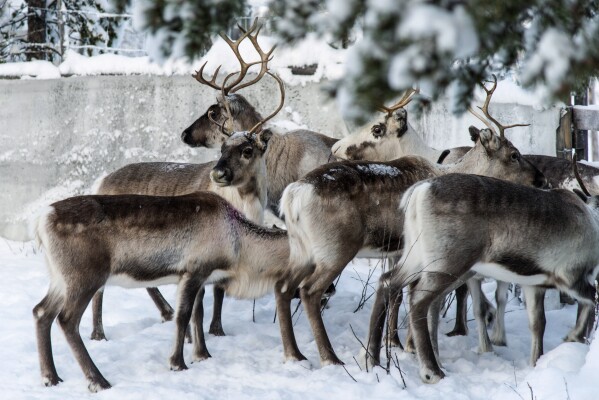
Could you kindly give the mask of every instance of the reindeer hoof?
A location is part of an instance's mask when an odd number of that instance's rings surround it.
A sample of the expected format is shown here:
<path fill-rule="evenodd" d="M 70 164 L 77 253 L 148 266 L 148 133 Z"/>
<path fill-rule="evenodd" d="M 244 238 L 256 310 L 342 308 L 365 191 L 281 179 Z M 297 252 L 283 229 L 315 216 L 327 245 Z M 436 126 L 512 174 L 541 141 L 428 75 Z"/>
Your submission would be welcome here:
<path fill-rule="evenodd" d="M 464 329 L 460 328 L 456 328 L 451 331 L 445 334 L 449 337 L 458 336 L 465 336 L 467 335 L 467 331 Z"/>
<path fill-rule="evenodd" d="M 107 341 L 107 339 L 103 331 L 101 330 L 93 330 L 91 336 L 91 340 L 101 341 L 103 340 Z"/>
<path fill-rule="evenodd" d="M 90 392 L 95 393 L 100 392 L 98 391 L 109 389 L 112 387 L 106 379 L 102 378 L 100 379 L 94 380 L 89 382 L 88 388 Z"/>
<path fill-rule="evenodd" d="M 505 338 L 493 338 L 492 337 L 491 342 L 494 346 L 501 346 L 505 347 L 507 346 L 507 342 Z"/>
<path fill-rule="evenodd" d="M 586 342 L 584 337 L 581 335 L 571 334 L 569 334 L 563 338 L 563 341 L 566 342 L 573 342 L 584 343 Z"/>
<path fill-rule="evenodd" d="M 358 361 L 359 366 L 362 370 L 367 371 L 372 371 L 373 367 L 379 365 L 380 365 L 380 361 L 375 359 L 370 353 L 369 355 L 363 347 L 356 358 Z"/>
<path fill-rule="evenodd" d="M 194 355 L 192 361 L 193 362 L 200 362 L 209 358 L 211 358 L 211 356 L 208 351 L 202 351 L 195 354 Z"/>
<path fill-rule="evenodd" d="M 44 386 L 49 387 L 58 385 L 61 381 L 62 383 L 64 381 L 57 375 L 53 375 L 55 376 L 47 376 L 42 379 Z"/>
<path fill-rule="evenodd" d="M 386 342 L 388 343 L 389 347 L 397 347 L 402 350 L 404 349 L 399 337 L 395 336 L 394 337 L 388 338 L 386 338 Z"/>
<path fill-rule="evenodd" d="M 445 377 L 445 374 L 439 369 L 436 371 L 431 370 L 433 369 L 427 368 L 421 368 L 420 372 L 420 376 L 423 382 L 429 384 L 434 384 L 438 382 Z"/>
<path fill-rule="evenodd" d="M 174 312 L 166 312 L 162 314 L 161 313 L 162 321 L 163 322 L 172 321 L 174 317 Z"/>
<path fill-rule="evenodd" d="M 183 360 L 175 360 L 171 359 L 170 364 L 170 370 L 175 371 L 180 371 L 187 370 L 188 368 Z"/>
<path fill-rule="evenodd" d="M 223 329 L 222 325 L 218 324 L 220 325 L 211 325 L 209 329 L 209 334 L 216 336 L 226 336 L 226 335 Z"/>
<path fill-rule="evenodd" d="M 335 356 L 327 359 L 321 359 L 321 366 L 323 367 L 331 365 L 345 365 L 342 361 Z"/>

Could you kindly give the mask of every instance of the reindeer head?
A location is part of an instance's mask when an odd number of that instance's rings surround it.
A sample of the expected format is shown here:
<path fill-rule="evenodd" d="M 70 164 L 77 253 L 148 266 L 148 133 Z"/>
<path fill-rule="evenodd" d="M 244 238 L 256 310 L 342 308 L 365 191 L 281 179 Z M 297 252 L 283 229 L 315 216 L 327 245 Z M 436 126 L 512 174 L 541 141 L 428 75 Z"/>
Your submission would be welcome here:
<path fill-rule="evenodd" d="M 257 134 L 249 132 L 238 132 L 228 137 L 221 147 L 221 156 L 217 163 L 210 173 L 211 180 L 219 186 L 241 186 L 247 184 L 254 178 L 256 173 L 264 173 L 264 165 L 263 157 L 272 134 L 268 128 Z"/>
<path fill-rule="evenodd" d="M 547 188 L 548 184 L 544 175 L 531 163 L 524 157 L 522 157 L 520 152 L 508 139 L 500 137 L 488 128 L 478 130 L 474 127 L 470 127 L 471 135 L 476 129 L 478 138 L 473 148 L 456 164 L 462 172 L 493 177 L 530 186 L 541 188 Z"/>
<path fill-rule="evenodd" d="M 260 115 L 250 103 L 242 96 L 234 93 L 239 90 L 254 84 L 260 80 L 268 71 L 268 63 L 275 48 L 275 45 L 266 53 L 260 47 L 257 39 L 261 27 L 257 26 L 257 18 L 247 31 L 238 25 L 243 34 L 235 42 L 222 33 L 220 35 L 231 48 L 240 63 L 240 72 L 229 75 L 219 86 L 216 82 L 220 66 L 216 69 L 212 78 L 208 80 L 202 75 L 207 62 L 203 64 L 201 68 L 193 76 L 198 82 L 220 91 L 217 102 L 209 107 L 210 108 L 180 135 L 183 142 L 193 147 L 199 147 L 218 148 L 225 142 L 227 135 L 223 133 L 223 125 L 227 124 L 230 132 L 248 130 L 262 119 Z M 248 63 L 242 59 L 239 48 L 242 41 L 247 38 L 260 56 L 260 61 Z M 242 84 L 243 80 L 251 67 L 258 64 L 262 65 L 259 74 L 253 79 Z M 238 75 L 231 83 L 227 84 L 228 79 L 233 75 Z"/>
<path fill-rule="evenodd" d="M 409 103 L 414 95 L 419 92 L 416 90 L 410 90 L 404 94 L 400 100 L 394 105 L 390 107 L 382 106 L 378 109 L 384 113 L 377 121 L 368 125 L 356 133 L 338 141 L 332 148 L 333 155 L 338 158 L 350 160 L 389 161 L 401 155 L 401 141 L 405 134 L 413 130 L 408 123 L 408 115 L 407 111 L 404 107 Z"/>
<path fill-rule="evenodd" d="M 192 147 L 220 148 L 227 138 L 227 135 L 223 133 L 220 127 L 227 122 L 227 113 L 225 105 L 226 100 L 231 112 L 233 131 L 241 131 L 248 130 L 259 121 L 262 117 L 251 104 L 247 101 L 245 97 L 239 94 L 229 94 L 224 101 L 223 96 L 218 96 L 215 103 L 211 105 L 205 113 L 201 116 L 191 125 L 183 131 L 181 138 L 183 142 Z"/>
<path fill-rule="evenodd" d="M 492 95 L 497 86 L 497 80 L 494 74 L 494 85 L 488 90 L 483 82 L 482 86 L 487 94 L 483 107 L 477 107 L 483 112 L 484 117 L 478 114 L 471 108 L 468 110 L 488 127 L 480 130 L 473 126 L 468 127 L 471 137 L 475 145 L 462 159 L 457 165 L 466 172 L 474 174 L 489 176 L 539 188 L 548 188 L 549 186 L 546 178 L 536 167 L 520 154 L 519 150 L 504 136 L 504 130 L 517 126 L 529 126 L 525 124 L 516 124 L 505 126 L 492 117 L 488 109 Z M 499 136 L 495 131 L 495 126 L 499 131 Z"/>
<path fill-rule="evenodd" d="M 211 172 L 211 180 L 220 186 L 240 186 L 249 182 L 257 176 L 265 173 L 265 168 L 264 155 L 267 149 L 268 143 L 273 134 L 269 129 L 262 129 L 263 125 L 277 114 L 283 107 L 285 95 L 284 85 L 282 81 L 278 76 L 266 71 L 267 74 L 271 76 L 277 81 L 281 93 L 280 103 L 276 110 L 267 117 L 262 119 L 258 122 L 248 131 L 237 132 L 231 135 L 227 131 L 224 124 L 220 125 L 222 134 L 227 136 L 226 141 L 222 144 L 221 151 L 221 157 Z M 230 107 L 226 106 L 227 114 L 231 114 Z"/>

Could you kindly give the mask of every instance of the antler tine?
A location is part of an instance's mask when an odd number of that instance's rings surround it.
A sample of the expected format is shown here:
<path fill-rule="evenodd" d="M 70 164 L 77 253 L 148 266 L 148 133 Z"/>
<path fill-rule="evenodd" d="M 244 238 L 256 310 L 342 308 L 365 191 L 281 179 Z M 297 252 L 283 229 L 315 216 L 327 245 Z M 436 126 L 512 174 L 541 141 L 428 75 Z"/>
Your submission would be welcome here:
<path fill-rule="evenodd" d="M 227 121 L 229 120 L 227 119 L 221 124 L 214 119 L 213 117 L 214 111 L 210 110 L 208 113 L 208 118 L 209 120 L 220 128 L 221 132 L 222 133 L 227 136 L 230 136 L 230 133 L 226 131 L 225 124 L 226 120 Z"/>
<path fill-rule="evenodd" d="M 232 114 L 230 109 L 228 100 L 227 99 L 227 95 L 225 87 L 226 83 L 233 75 L 237 74 L 237 72 L 234 72 L 227 75 L 223 81 L 223 85 L 221 88 L 221 92 L 226 112 L 226 119 L 223 123 L 223 128 L 221 128 L 225 134 L 228 136 L 230 136 L 233 130 L 232 128 L 233 120 Z M 229 134 L 224 132 L 224 126 L 228 122 L 228 130 Z"/>
<path fill-rule="evenodd" d="M 285 96 L 285 92 L 284 83 L 278 75 L 274 74 L 269 71 L 265 72 L 272 77 L 277 81 L 281 94 L 280 103 L 276 110 L 268 116 L 260 121 L 255 126 L 250 129 L 249 133 L 256 133 L 259 128 L 265 123 L 269 120 L 273 118 L 282 108 L 284 104 Z"/>
<path fill-rule="evenodd" d="M 208 62 L 207 60 L 202 66 L 199 71 L 196 71 L 195 74 L 192 74 L 192 77 L 196 79 L 199 83 L 204 84 L 217 90 L 221 90 L 223 88 L 217 84 L 216 83 L 216 79 L 218 75 L 218 73 L 222 65 L 219 66 L 215 71 L 213 75 L 211 80 L 207 80 L 203 77 L 203 73 L 204 69 Z"/>
<path fill-rule="evenodd" d="M 264 52 L 261 48 L 258 42 L 258 36 L 263 26 L 261 25 L 256 28 L 256 25 L 258 21 L 258 18 L 256 18 L 253 25 L 248 31 L 249 33 L 247 37 L 249 39 L 257 53 L 259 54 L 261 61 L 252 63 L 247 67 L 260 63 L 262 64 L 260 71 L 257 76 L 253 79 L 247 82 L 236 87 L 232 86 L 231 93 L 234 93 L 239 90 L 252 85 L 260 81 L 268 69 L 268 62 L 272 60 L 272 54 L 277 46 L 275 44 L 268 52 Z M 255 34 L 251 33 L 255 30 Z M 238 83 L 242 82 L 240 79 Z"/>
<path fill-rule="evenodd" d="M 247 31 L 238 25 L 239 29 L 241 30 L 242 34 L 237 40 L 233 41 L 221 32 L 220 35 L 230 47 L 238 60 L 240 64 L 240 69 L 239 76 L 229 85 L 225 87 L 225 94 L 227 94 L 233 90 L 233 92 L 254 83 L 263 76 L 267 68 L 267 64 L 274 49 L 274 46 L 268 53 L 264 53 L 260 48 L 257 41 L 257 36 L 260 30 L 258 27 L 258 18 L 256 18 L 251 26 Z M 241 55 L 239 47 L 242 41 L 247 38 L 249 38 L 260 56 L 261 60 L 257 62 L 248 63 L 244 61 Z M 237 88 L 235 88 L 245 77 L 250 67 L 258 64 L 262 64 L 261 70 L 257 79 L 252 80 L 250 84 L 245 84 Z M 255 35 L 252 34 L 256 31 Z"/>
<path fill-rule="evenodd" d="M 393 105 L 389 107 L 383 106 L 379 106 L 378 109 L 389 114 L 396 110 L 405 106 L 410 103 L 412 99 L 415 95 L 419 93 L 419 89 L 414 89 L 410 88 L 402 96 L 398 102 Z"/>
<path fill-rule="evenodd" d="M 478 106 L 479 109 L 481 109 L 486 117 L 497 126 L 499 132 L 499 136 L 502 138 L 506 137 L 504 135 L 505 130 L 510 128 L 517 127 L 530 126 L 530 124 L 521 124 L 503 125 L 493 117 L 490 114 L 488 108 L 493 94 L 497 87 L 497 78 L 495 74 L 493 74 L 493 86 L 488 90 L 484 83 L 481 83 L 482 88 L 484 89 L 487 95 L 484 103 L 482 107 Z"/>
<path fill-rule="evenodd" d="M 591 197 L 590 193 L 584 184 L 581 177 L 578 169 L 577 160 L 575 149 L 572 149 L 572 158 L 573 170 L 577 181 L 583 192 L 587 197 Z"/>
<path fill-rule="evenodd" d="M 495 134 L 497 134 L 495 129 L 493 127 L 490 122 L 480 115 L 476 113 L 472 107 L 469 107 L 468 110 L 470 113 L 480 120 Z"/>

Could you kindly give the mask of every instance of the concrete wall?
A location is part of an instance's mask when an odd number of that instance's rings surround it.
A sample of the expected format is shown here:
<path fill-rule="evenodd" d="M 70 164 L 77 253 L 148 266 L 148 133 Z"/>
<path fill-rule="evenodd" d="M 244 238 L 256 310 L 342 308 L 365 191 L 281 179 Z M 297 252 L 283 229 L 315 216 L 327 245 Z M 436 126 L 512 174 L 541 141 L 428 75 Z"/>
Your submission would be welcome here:
<path fill-rule="evenodd" d="M 127 76 L 102 76 L 98 77 L 75 77 L 52 80 L 20 80 L 0 81 L 0 236 L 17 240 L 28 239 L 27 219 L 45 205 L 68 196 L 87 192 L 96 178 L 129 163 L 141 161 L 181 161 L 204 162 L 217 158 L 219 152 L 205 149 L 190 149 L 180 141 L 180 133 L 214 102 L 214 91 L 198 84 L 191 77 Z M 321 83 L 287 88 L 286 106 L 276 120 L 293 120 L 311 129 L 337 137 L 345 136 L 347 129 L 334 104 L 328 100 L 321 90 Z M 497 108 L 499 120 L 510 123 L 516 120 L 530 122 L 534 126 L 510 135 L 523 152 L 555 154 L 555 133 L 559 112 L 555 109 L 537 113 L 529 107 L 499 104 Z M 469 117 L 455 120 L 442 103 L 418 120 L 410 120 L 430 143 L 439 148 L 470 144 L 466 126 L 472 123 L 481 126 L 480 122 Z M 277 106 L 278 94 L 272 81 L 264 81 L 242 93 L 266 115 Z"/>

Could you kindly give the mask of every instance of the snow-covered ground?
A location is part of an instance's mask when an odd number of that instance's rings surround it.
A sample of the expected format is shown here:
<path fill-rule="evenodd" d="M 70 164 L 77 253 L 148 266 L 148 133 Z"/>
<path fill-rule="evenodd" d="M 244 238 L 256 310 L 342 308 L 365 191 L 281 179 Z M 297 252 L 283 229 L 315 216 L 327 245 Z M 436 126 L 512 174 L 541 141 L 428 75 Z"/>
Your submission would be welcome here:
<path fill-rule="evenodd" d="M 300 399 L 331 398 L 354 399 L 366 398 L 435 399 L 531 399 L 531 389 L 536 399 L 561 399 L 584 400 L 597 399 L 599 388 L 599 340 L 590 345 L 562 343 L 561 339 L 574 324 L 575 306 L 548 312 L 544 355 L 535 369 L 528 366 L 530 339 L 525 309 L 514 300 L 510 301 L 506 318 L 509 348 L 495 348 L 495 353 L 476 354 L 477 342 L 474 322 L 469 322 L 471 330 L 468 337 L 440 337 L 440 351 L 447 378 L 435 385 L 425 385 L 420 381 L 414 356 L 400 351 L 395 352 L 405 379 L 405 388 L 398 370 L 393 367 L 389 376 L 381 368 L 369 373 L 360 370 L 352 357 L 360 351 L 360 345 L 351 332 L 350 325 L 362 341 L 366 334 L 372 298 L 361 311 L 355 312 L 363 287 L 358 278 L 366 279 L 371 268 L 376 270 L 372 279 L 375 283 L 379 272 L 376 261 L 358 260 L 349 264 L 339 281 L 337 292 L 324 314 L 325 323 L 337 353 L 346 363 L 347 372 L 340 366 L 320 367 L 316 348 L 305 315 L 298 310 L 295 328 L 300 348 L 309 359 L 309 363 L 284 363 L 278 324 L 273 324 L 274 298 L 270 296 L 257 300 L 255 312 L 256 323 L 252 323 L 252 301 L 229 300 L 225 302 L 223 321 L 227 337 L 208 336 L 207 343 L 213 358 L 199 363 L 189 363 L 190 345 L 185 345 L 189 370 L 182 372 L 169 371 L 167 361 L 171 348 L 174 326 L 172 322 L 161 323 L 159 315 L 144 290 L 106 289 L 104 321 L 109 342 L 91 342 L 91 313 L 87 311 L 81 323 L 82 337 L 94 360 L 114 388 L 97 394 L 88 393 L 86 382 L 59 328 L 54 324 L 52 335 L 55 361 L 63 383 L 53 388 L 46 388 L 41 384 L 31 310 L 46 293 L 48 279 L 43 257 L 31 243 L 10 242 L 0 238 L 0 292 L 3 296 L 0 312 L 0 394 L 2 399 L 78 399 L 85 398 L 144 399 Z M 453 310 L 441 324 L 442 333 L 453 327 Z M 212 296 L 207 290 L 205 327 L 211 314 Z M 161 289 L 169 300 L 174 300 L 175 288 L 171 286 Z M 488 294 L 492 292 L 494 284 L 489 282 L 483 287 Z M 406 336 L 403 328 L 399 336 Z"/>

